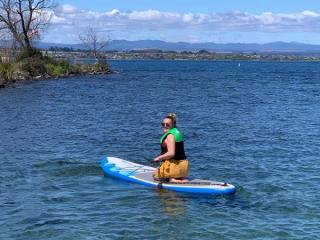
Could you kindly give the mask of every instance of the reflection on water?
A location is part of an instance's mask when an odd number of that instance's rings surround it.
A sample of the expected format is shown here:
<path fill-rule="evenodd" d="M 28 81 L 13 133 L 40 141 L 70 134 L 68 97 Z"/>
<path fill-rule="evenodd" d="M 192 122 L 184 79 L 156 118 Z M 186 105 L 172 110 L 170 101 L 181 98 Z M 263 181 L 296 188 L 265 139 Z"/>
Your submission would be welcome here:
<path fill-rule="evenodd" d="M 165 213 L 171 216 L 180 216 L 185 214 L 186 210 L 186 208 L 185 203 L 182 196 L 178 193 L 161 188 L 157 188 L 156 191 L 159 197 L 159 199 L 160 203 L 163 208 Z"/>

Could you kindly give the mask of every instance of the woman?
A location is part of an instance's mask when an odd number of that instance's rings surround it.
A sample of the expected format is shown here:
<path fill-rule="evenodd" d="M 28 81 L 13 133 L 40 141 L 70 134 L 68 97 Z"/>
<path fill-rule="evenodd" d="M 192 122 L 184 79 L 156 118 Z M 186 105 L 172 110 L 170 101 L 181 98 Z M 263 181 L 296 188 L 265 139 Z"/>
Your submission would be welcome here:
<path fill-rule="evenodd" d="M 162 125 L 164 133 L 160 139 L 161 149 L 161 155 L 160 155 L 154 159 L 155 163 L 164 160 L 163 164 L 155 171 L 154 177 L 156 180 L 163 179 L 169 179 L 169 182 L 179 183 L 188 181 L 185 179 L 188 175 L 189 165 L 184 151 L 184 147 L 183 136 L 176 127 L 176 115 L 173 113 L 169 113 L 163 120 Z"/>

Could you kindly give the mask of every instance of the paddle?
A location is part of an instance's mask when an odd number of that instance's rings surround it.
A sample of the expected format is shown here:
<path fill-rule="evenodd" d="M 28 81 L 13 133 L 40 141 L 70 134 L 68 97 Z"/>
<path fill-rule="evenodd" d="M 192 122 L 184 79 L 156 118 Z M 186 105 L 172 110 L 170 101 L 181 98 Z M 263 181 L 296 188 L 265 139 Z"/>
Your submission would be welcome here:
<path fill-rule="evenodd" d="M 139 167 L 138 167 L 134 170 L 128 173 L 128 176 L 141 169 L 146 166 L 143 165 Z"/>
<path fill-rule="evenodd" d="M 128 175 L 131 175 L 139 170 L 144 168 L 146 166 L 142 165 L 140 167 L 136 167 L 133 171 L 129 172 Z M 143 157 L 143 158 L 152 164 L 156 164 L 158 163 L 152 160 L 148 160 L 150 159 L 146 157 Z"/>

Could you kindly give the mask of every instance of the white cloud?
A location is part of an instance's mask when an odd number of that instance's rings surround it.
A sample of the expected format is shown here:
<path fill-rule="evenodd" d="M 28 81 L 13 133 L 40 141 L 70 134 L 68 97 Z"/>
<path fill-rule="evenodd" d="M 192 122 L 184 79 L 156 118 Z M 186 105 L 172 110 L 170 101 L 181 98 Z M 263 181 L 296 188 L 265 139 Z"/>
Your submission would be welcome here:
<path fill-rule="evenodd" d="M 115 16 L 120 14 L 120 11 L 117 9 L 113 9 L 112 11 L 104 13 L 107 15 L 105 16 L 111 16 L 109 17 Z"/>
<path fill-rule="evenodd" d="M 152 9 L 143 11 L 122 12 L 116 9 L 104 13 L 100 12 L 88 11 L 81 10 L 74 6 L 70 5 L 63 5 L 54 11 L 53 24 L 68 24 L 72 23 L 81 26 L 89 25 L 94 26 L 104 26 L 109 27 L 114 25 L 116 27 L 120 26 L 124 29 L 150 29 L 155 30 L 189 28 L 197 28 L 200 30 L 206 30 L 241 31 L 245 32 L 250 31 L 272 32 L 295 31 L 302 32 L 306 31 L 317 32 L 320 30 L 320 14 L 315 12 L 306 10 L 300 13 L 284 14 L 279 13 L 265 12 L 258 15 L 245 12 L 213 13 L 186 13 L 164 12 Z"/>
<path fill-rule="evenodd" d="M 51 30 L 56 31 L 59 29 L 68 29 L 67 34 L 76 36 L 83 29 L 88 26 L 94 26 L 100 31 L 132 32 L 147 31 L 163 33 L 166 31 L 176 31 L 177 34 L 183 31 L 192 31 L 198 35 L 205 31 L 208 32 L 213 31 L 235 32 L 283 33 L 301 32 L 320 33 L 320 13 L 308 10 L 297 13 L 286 14 L 282 13 L 264 12 L 260 14 L 254 14 L 246 12 L 239 12 L 239 11 L 223 13 L 191 13 L 169 12 L 162 12 L 157 10 L 151 9 L 143 11 L 134 11 L 126 12 L 115 9 L 105 12 L 99 12 L 82 10 L 72 5 L 62 5 L 55 10 L 52 19 L 52 23 Z"/>
<path fill-rule="evenodd" d="M 67 14 L 70 14 L 77 13 L 78 9 L 77 7 L 72 5 L 66 4 L 65 4 L 61 6 L 59 10 L 59 11 L 63 12 Z"/>
<path fill-rule="evenodd" d="M 130 20 L 137 21 L 150 21 L 161 20 L 162 17 L 164 17 L 164 14 L 156 10 L 147 10 L 142 12 L 134 11 L 128 14 L 126 14 L 126 18 L 127 16 Z"/>
<path fill-rule="evenodd" d="M 58 16 L 54 14 L 52 14 L 51 23 L 52 24 L 66 24 L 66 19 L 62 17 Z"/>
<path fill-rule="evenodd" d="M 312 11 L 311 11 L 306 10 L 302 12 L 302 15 L 308 17 L 319 17 L 320 15 L 320 14 L 316 13 Z"/>

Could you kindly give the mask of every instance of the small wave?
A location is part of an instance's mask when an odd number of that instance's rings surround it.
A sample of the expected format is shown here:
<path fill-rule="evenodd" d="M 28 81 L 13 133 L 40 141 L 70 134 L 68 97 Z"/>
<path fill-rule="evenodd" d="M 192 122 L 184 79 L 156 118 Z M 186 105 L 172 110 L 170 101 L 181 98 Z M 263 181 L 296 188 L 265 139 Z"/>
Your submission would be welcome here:
<path fill-rule="evenodd" d="M 33 165 L 32 167 L 37 171 L 47 172 L 51 175 L 58 176 L 74 177 L 79 176 L 95 176 L 102 175 L 102 173 L 101 169 L 97 163 L 91 164 L 93 163 L 78 162 L 80 161 L 60 159 L 62 160 L 53 160 L 45 162 L 38 163 Z"/>
<path fill-rule="evenodd" d="M 47 172 L 51 175 L 58 176 L 68 176 L 97 175 L 101 175 L 101 170 L 98 164 L 96 163 L 89 163 L 81 162 L 73 160 L 50 160 L 52 161 L 48 161 L 34 164 L 32 166 L 33 171 Z"/>
<path fill-rule="evenodd" d="M 51 167 L 57 166 L 72 165 L 84 164 L 83 163 L 83 162 L 69 160 L 61 159 L 59 160 L 52 160 L 44 162 L 39 163 L 32 165 L 36 168 Z"/>
<path fill-rule="evenodd" d="M 66 167 L 58 169 L 55 169 L 55 176 L 73 177 L 88 176 L 97 176 L 102 175 L 102 173 L 101 168 L 97 165 L 77 165 L 79 166 Z"/>

